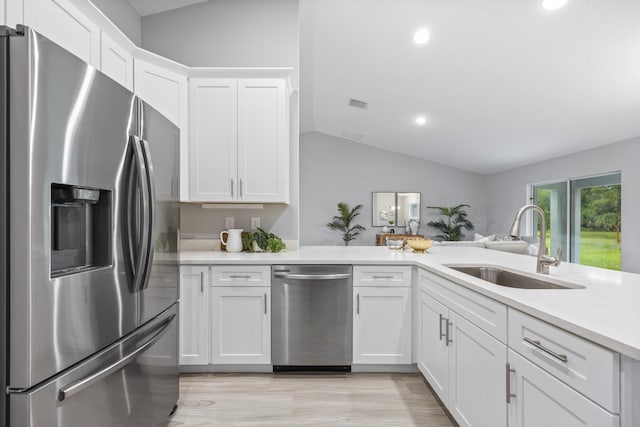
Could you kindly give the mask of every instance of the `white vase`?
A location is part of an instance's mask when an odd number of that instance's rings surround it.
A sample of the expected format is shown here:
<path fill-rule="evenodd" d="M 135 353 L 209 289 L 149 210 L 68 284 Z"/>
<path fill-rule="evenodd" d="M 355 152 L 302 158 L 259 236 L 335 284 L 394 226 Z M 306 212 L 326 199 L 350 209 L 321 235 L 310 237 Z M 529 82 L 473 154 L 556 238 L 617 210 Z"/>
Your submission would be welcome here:
<path fill-rule="evenodd" d="M 243 248 L 241 232 L 242 233 L 243 229 L 229 229 L 220 233 L 220 238 L 222 242 L 226 245 L 226 251 L 232 253 L 237 253 L 242 252 Z M 226 242 L 224 237 L 225 233 L 227 236 Z"/>

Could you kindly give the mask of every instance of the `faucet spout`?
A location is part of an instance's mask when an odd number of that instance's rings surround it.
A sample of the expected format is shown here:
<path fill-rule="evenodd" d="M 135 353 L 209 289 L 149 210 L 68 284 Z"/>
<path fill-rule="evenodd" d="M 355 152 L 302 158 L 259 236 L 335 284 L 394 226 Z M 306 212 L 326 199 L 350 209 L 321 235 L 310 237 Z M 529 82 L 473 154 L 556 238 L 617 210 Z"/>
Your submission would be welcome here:
<path fill-rule="evenodd" d="M 544 211 L 538 206 L 533 204 L 522 206 L 517 212 L 513 223 L 510 229 L 509 234 L 512 238 L 517 239 L 521 236 L 519 231 L 521 220 L 525 212 L 532 209 L 538 215 L 540 222 L 540 241 L 538 253 L 536 270 L 538 273 L 549 274 L 549 265 L 559 266 L 561 261 L 561 249 L 558 250 L 558 257 L 556 258 L 548 256 L 548 249 L 546 245 L 546 220 Z"/>

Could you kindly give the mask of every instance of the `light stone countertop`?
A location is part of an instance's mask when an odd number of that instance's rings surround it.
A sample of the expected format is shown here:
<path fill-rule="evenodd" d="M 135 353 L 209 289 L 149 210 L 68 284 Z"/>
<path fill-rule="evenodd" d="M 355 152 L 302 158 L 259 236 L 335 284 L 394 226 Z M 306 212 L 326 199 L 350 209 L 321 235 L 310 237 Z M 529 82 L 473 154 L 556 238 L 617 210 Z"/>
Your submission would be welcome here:
<path fill-rule="evenodd" d="M 547 277 L 535 273 L 536 261 L 535 257 L 479 248 L 436 246 L 432 247 L 427 254 L 415 254 L 409 251 L 396 251 L 374 246 L 310 246 L 275 254 L 269 253 L 183 252 L 179 255 L 181 265 L 204 265 L 209 264 L 228 265 L 293 264 L 416 265 L 486 296 L 635 359 L 640 360 L 640 275 L 565 263 L 558 267 L 550 267 L 549 277 L 585 286 L 585 289 L 542 290 L 538 289 L 518 289 L 499 286 L 467 275 L 443 266 L 443 264 L 491 264 L 517 270 L 534 276 Z"/>

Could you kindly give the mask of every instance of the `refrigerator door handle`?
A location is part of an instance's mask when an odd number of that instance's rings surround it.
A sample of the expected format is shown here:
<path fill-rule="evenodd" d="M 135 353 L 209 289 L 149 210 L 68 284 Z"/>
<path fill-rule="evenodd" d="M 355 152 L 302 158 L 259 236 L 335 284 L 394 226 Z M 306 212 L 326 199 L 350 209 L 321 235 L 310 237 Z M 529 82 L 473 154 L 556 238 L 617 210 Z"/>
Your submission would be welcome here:
<path fill-rule="evenodd" d="M 90 375 L 61 388 L 58 393 L 58 400 L 62 402 L 103 379 L 109 375 L 119 370 L 127 365 L 138 356 L 156 343 L 164 334 L 175 317 L 175 313 L 156 327 L 157 332 L 154 331 L 152 336 L 143 344 L 138 348 L 129 354 L 123 357 L 116 362 Z"/>
<path fill-rule="evenodd" d="M 137 262 L 135 263 L 132 292 L 137 292 L 143 288 L 147 272 L 149 247 L 151 238 L 150 233 L 151 229 L 150 222 L 149 178 L 145 159 L 144 150 L 141 140 L 136 136 L 131 136 L 131 140 L 134 153 L 135 162 L 138 172 L 138 184 L 142 195 L 140 208 L 142 220 L 141 222 L 139 236 L 139 250 Z M 133 207 L 129 205 L 129 210 Z"/>
<path fill-rule="evenodd" d="M 156 197 L 153 166 L 148 142 L 144 139 L 140 140 L 146 166 L 147 192 L 148 223 L 146 225 L 148 232 L 148 245 L 144 254 L 145 262 L 144 279 L 141 283 L 140 289 L 145 289 L 148 287 L 151 269 L 153 263 L 154 251 L 154 244 L 156 232 Z"/>

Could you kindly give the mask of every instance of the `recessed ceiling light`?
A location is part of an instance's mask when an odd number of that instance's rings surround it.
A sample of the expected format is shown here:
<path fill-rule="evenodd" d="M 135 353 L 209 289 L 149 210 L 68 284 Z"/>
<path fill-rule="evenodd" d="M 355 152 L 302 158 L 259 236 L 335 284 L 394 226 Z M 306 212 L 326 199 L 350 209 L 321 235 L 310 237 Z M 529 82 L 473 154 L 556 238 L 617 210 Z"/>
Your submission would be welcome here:
<path fill-rule="evenodd" d="M 417 30 L 414 34 L 414 35 L 413 39 L 415 43 L 421 45 L 421 44 L 425 44 L 429 41 L 430 37 L 429 32 L 425 29 L 424 28 Z"/>
<path fill-rule="evenodd" d="M 426 124 L 427 120 L 426 116 L 422 115 L 416 117 L 415 121 L 417 125 L 422 126 Z"/>
<path fill-rule="evenodd" d="M 542 3 L 542 7 L 547 10 L 553 10 L 558 9 L 563 6 L 569 1 L 567 0 L 543 0 Z"/>

